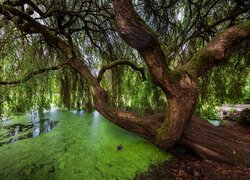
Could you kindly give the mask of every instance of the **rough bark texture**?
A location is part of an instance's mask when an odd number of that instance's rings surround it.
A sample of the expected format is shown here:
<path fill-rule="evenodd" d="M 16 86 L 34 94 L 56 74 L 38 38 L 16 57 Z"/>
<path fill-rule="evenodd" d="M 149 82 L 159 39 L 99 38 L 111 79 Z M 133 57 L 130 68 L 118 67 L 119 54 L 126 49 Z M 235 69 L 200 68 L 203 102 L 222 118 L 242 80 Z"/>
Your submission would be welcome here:
<path fill-rule="evenodd" d="M 200 156 L 204 158 L 212 159 L 217 161 L 221 161 L 238 164 L 242 164 L 250 167 L 250 138 L 244 136 L 239 133 L 231 132 L 226 129 L 214 126 L 202 119 L 197 116 L 193 116 L 189 124 L 184 128 L 183 135 L 181 139 L 181 144 L 185 145 L 193 150 Z"/>
<path fill-rule="evenodd" d="M 225 63 L 229 58 L 228 57 L 233 51 L 239 47 L 239 44 L 244 42 L 249 41 L 250 36 L 250 32 L 248 29 L 244 28 L 244 25 L 240 25 L 242 26 L 237 26 L 227 29 L 217 37 L 205 47 L 197 54 L 186 64 L 182 67 L 183 70 L 188 72 L 194 76 L 201 76 L 205 74 L 215 66 L 223 62 Z M 245 26 L 249 24 L 249 21 L 245 23 Z"/>
<path fill-rule="evenodd" d="M 197 83 L 191 79 L 188 75 L 183 75 L 178 86 L 176 85 L 178 88 L 178 95 L 168 98 L 168 113 L 167 118 L 163 123 L 161 127 L 158 131 L 157 137 L 156 138 L 158 142 L 159 146 L 163 147 L 165 149 L 171 147 L 178 142 L 181 135 L 182 135 L 182 131 L 185 125 L 187 124 L 191 117 L 193 113 L 195 107 L 197 95 Z"/>
<path fill-rule="evenodd" d="M 160 45 L 158 41 L 150 29 L 137 14 L 134 9 L 131 0 L 115 0 L 113 1 L 116 18 L 116 25 L 118 32 L 124 41 L 130 46 L 138 50 L 139 53 L 141 54 L 145 61 L 151 74 L 154 78 L 156 84 L 160 86 L 163 91 L 168 94 L 171 94 L 170 90 L 173 88 L 170 83 L 167 79 L 165 75 L 168 70 L 167 67 L 165 56 L 163 52 L 160 47 Z"/>
<path fill-rule="evenodd" d="M 130 1 L 120 0 L 122 1 L 114 1 L 114 5 L 117 17 L 118 26 L 118 30 L 124 40 L 131 46 L 137 49 L 146 62 L 150 72 L 157 84 L 161 87 L 168 97 L 169 105 L 168 117 L 163 121 L 164 116 L 153 116 L 149 117 L 138 115 L 140 114 L 125 111 L 120 109 L 114 108 L 109 105 L 107 95 L 92 76 L 82 64 L 73 65 L 76 70 L 81 74 L 89 79 L 92 85 L 92 92 L 96 109 L 109 120 L 115 124 L 131 131 L 138 133 L 152 141 L 156 145 L 164 149 L 167 149 L 179 141 L 184 129 L 184 133 L 182 143 L 190 147 L 203 157 L 215 158 L 216 159 L 233 163 L 240 162 L 249 165 L 248 163 L 242 162 L 241 153 L 234 154 L 234 158 L 230 159 L 230 154 L 223 155 L 227 144 L 233 148 L 238 145 L 232 143 L 235 135 L 228 133 L 229 139 L 221 137 L 220 129 L 212 126 L 207 123 L 203 122 L 203 128 L 201 128 L 194 123 L 194 118 L 188 125 L 188 122 L 191 118 L 195 106 L 197 93 L 197 84 L 196 79 L 182 72 L 174 74 L 164 71 L 165 63 L 165 57 L 161 50 L 158 42 L 147 26 L 143 23 L 135 13 Z M 225 41 L 223 38 L 233 37 L 226 32 L 226 35 L 222 35 L 215 41 L 208 45 L 207 49 L 203 52 L 201 57 L 208 57 L 204 54 L 213 52 L 208 59 L 198 59 L 204 62 L 204 69 L 208 69 L 217 64 L 216 60 L 224 58 L 223 52 L 225 51 Z M 197 143 L 194 147 L 194 141 L 186 140 L 190 133 Z M 217 149 L 217 139 L 226 146 Z M 211 129 L 211 131 L 203 134 L 202 129 Z M 241 33 L 239 36 L 248 36 L 240 31 L 236 31 Z M 212 150 L 204 151 L 209 145 Z M 243 154 L 247 154 L 246 149 L 242 150 Z M 250 142 L 244 141 L 248 147 Z M 212 138 L 214 144 L 209 144 Z M 78 64 L 75 60 L 73 64 Z M 213 152 L 217 150 L 217 155 Z M 187 66 L 193 67 L 192 64 Z M 234 33 L 235 31 L 228 31 Z M 194 72 L 193 76 L 197 74 Z M 187 123 L 188 126 L 184 127 Z M 198 71 L 200 69 L 194 69 Z"/>
<path fill-rule="evenodd" d="M 193 133 L 194 141 L 181 140 L 182 142 L 190 147 L 203 157 L 215 158 L 229 162 L 241 162 L 247 165 L 250 165 L 242 161 L 241 154 L 234 154 L 234 158 L 230 159 L 230 153 L 224 154 L 224 149 L 222 149 L 227 147 L 223 145 L 220 149 L 216 143 L 217 139 L 220 144 L 223 140 L 223 144 L 233 148 L 238 145 L 231 143 L 235 135 L 223 131 L 221 131 L 231 138 L 223 138 L 219 128 L 216 128 L 204 122 L 201 129 L 192 122 L 186 127 L 194 111 L 197 94 L 197 78 L 213 68 L 216 65 L 226 60 L 232 49 L 237 48 L 237 44 L 241 41 L 249 40 L 250 33 L 249 28 L 249 22 L 246 22 L 244 26 L 233 27 L 226 30 L 205 47 L 189 62 L 179 69 L 180 71 L 171 72 L 170 70 L 166 68 L 166 60 L 159 43 L 150 29 L 136 13 L 130 0 L 115 0 L 113 1 L 115 12 L 118 32 L 126 43 L 137 50 L 141 54 L 147 65 L 149 70 L 157 85 L 161 87 L 168 99 L 168 116 L 162 124 L 157 133 L 155 144 L 163 149 L 167 149 L 179 141 L 184 129 L 186 133 L 185 137 L 186 137 Z M 242 152 L 247 156 L 249 152 L 244 148 L 249 147 L 249 141 L 243 141 L 247 144 L 243 147 Z M 209 151 L 207 147 L 212 138 L 214 142 Z M 204 134 L 201 133 L 203 128 L 211 130 Z M 197 132 L 200 132 L 201 137 L 197 136 Z M 194 130 L 188 134 L 188 129 Z M 218 150 L 217 155 L 215 152 L 216 148 Z M 195 146 L 196 141 L 200 143 Z"/>
<path fill-rule="evenodd" d="M 172 72 L 167 67 L 165 56 L 163 52 L 157 39 L 150 29 L 137 14 L 133 8 L 132 1 L 128 0 L 115 0 L 113 1 L 116 17 L 116 24 L 118 31 L 120 35 L 127 44 L 136 49 L 137 49 L 145 61 L 147 65 L 148 69 L 156 84 L 161 88 L 168 98 L 169 110 L 168 118 L 166 118 L 162 126 L 158 131 L 156 139 L 158 146 L 159 146 L 165 149 L 169 148 L 175 144 L 179 139 L 182 133 L 183 128 L 185 123 L 187 123 L 191 116 L 195 105 L 196 93 L 197 88 L 195 84 L 195 80 L 188 76 L 188 75 L 181 72 L 177 73 Z M 178 104 L 178 102 L 182 102 L 185 101 L 190 107 L 186 108 L 182 109 L 182 106 L 187 107 L 187 105 L 182 104 Z M 190 102 L 185 100 L 184 100 L 186 95 L 190 98 Z"/>

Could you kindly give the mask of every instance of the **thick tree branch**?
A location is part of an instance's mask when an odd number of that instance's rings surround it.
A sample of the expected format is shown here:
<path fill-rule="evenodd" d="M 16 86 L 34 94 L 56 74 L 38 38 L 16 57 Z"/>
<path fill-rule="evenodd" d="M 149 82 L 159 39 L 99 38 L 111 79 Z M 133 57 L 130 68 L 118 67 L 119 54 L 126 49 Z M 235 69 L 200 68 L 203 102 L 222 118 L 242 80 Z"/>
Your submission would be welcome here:
<path fill-rule="evenodd" d="M 182 67 L 182 70 L 187 72 L 193 76 L 197 77 L 201 76 L 211 69 L 215 66 L 223 62 L 227 61 L 228 57 L 235 48 L 239 47 L 239 44 L 250 41 L 250 20 L 248 20 L 248 21 L 240 25 L 229 28 L 219 35 L 211 42 L 201 50 L 187 63 Z"/>
<path fill-rule="evenodd" d="M 130 131 L 136 132 L 147 138 L 152 140 L 156 137 L 157 129 L 163 121 L 165 116 L 164 114 L 158 115 L 144 116 L 139 114 L 135 112 L 131 112 L 123 110 L 118 108 L 112 107 L 112 106 L 109 102 L 108 96 L 106 91 L 101 87 L 98 81 L 91 73 L 88 69 L 86 65 L 85 65 L 77 59 L 74 59 L 70 61 L 70 65 L 87 81 L 90 87 L 91 94 L 93 98 L 93 104 L 97 111 L 101 113 L 104 117 L 108 119 L 113 123 Z"/>
<path fill-rule="evenodd" d="M 59 65 L 46 68 L 43 68 L 36 71 L 32 72 L 28 74 L 24 77 L 19 79 L 20 80 L 10 81 L 0 81 L 0 86 L 3 85 L 15 85 L 26 82 L 32 78 L 40 74 L 50 71 L 58 70 L 65 65 L 69 64 L 67 63 L 69 62 L 63 62 L 59 64 Z"/>
<path fill-rule="evenodd" d="M 242 164 L 250 167 L 250 138 L 239 132 L 236 133 L 224 128 L 220 127 L 216 127 L 210 124 L 205 120 L 199 117 L 194 115 L 192 119 L 188 125 L 187 125 L 183 131 L 183 135 L 181 140 L 181 144 L 193 149 L 197 154 L 203 158 L 208 159 L 212 159 L 218 161 L 222 161 L 235 164 Z"/>
<path fill-rule="evenodd" d="M 133 70 L 138 71 L 141 73 L 141 76 L 144 82 L 146 79 L 144 69 L 144 68 L 136 66 L 136 65 L 129 61 L 123 60 L 117 60 L 115 61 L 114 61 L 111 63 L 103 66 L 100 70 L 97 78 L 99 83 L 102 80 L 103 76 L 104 73 L 108 70 L 120 65 L 125 65 L 130 66 Z"/>
<path fill-rule="evenodd" d="M 155 82 L 167 95 L 171 96 L 176 91 L 167 78 L 167 75 L 170 71 L 167 66 L 165 56 L 156 37 L 149 27 L 145 23 L 138 15 L 134 9 L 131 0 L 113 0 L 113 2 L 115 13 L 117 31 L 126 43 L 130 46 L 136 49 L 141 55 L 144 59 L 149 69 L 150 73 L 154 78 Z"/>
<path fill-rule="evenodd" d="M 196 98 L 197 87 L 196 80 L 185 73 L 181 71 L 177 72 L 172 72 L 169 68 L 159 42 L 154 34 L 138 15 L 133 7 L 132 0 L 113 0 L 117 29 L 120 35 L 126 43 L 137 50 L 141 55 L 145 61 L 150 73 L 153 77 L 154 81 L 163 91 L 167 97 L 168 101 L 168 113 L 166 118 L 160 129 L 158 129 L 156 139 L 158 146 L 167 149 L 174 145 L 180 139 L 184 125 L 189 121 L 194 109 Z M 185 100 L 188 96 L 189 101 Z M 185 110 L 182 109 L 186 106 Z"/>
<path fill-rule="evenodd" d="M 45 37 L 51 41 L 57 41 L 56 37 L 55 37 L 47 30 L 45 26 L 41 25 L 40 23 L 36 21 L 31 17 L 27 14 L 13 7 L 8 5 L 4 5 L 0 4 L 0 8 L 1 8 L 3 12 L 6 11 L 12 14 L 12 15 L 17 16 L 24 19 L 25 20 L 29 23 L 31 27 L 33 27 Z"/>
<path fill-rule="evenodd" d="M 212 32 L 214 28 L 218 26 L 227 21 L 235 19 L 236 17 L 245 13 L 250 10 L 250 6 L 247 6 L 242 9 L 238 11 L 234 12 L 230 12 L 227 16 L 207 26 L 203 25 L 201 30 L 196 30 L 195 32 L 191 33 L 190 31 L 194 26 L 197 23 L 194 21 L 191 26 L 186 26 L 186 27 L 178 37 L 176 42 L 179 42 L 178 44 L 175 45 L 175 49 L 174 52 L 176 52 L 171 55 L 171 57 L 173 57 L 177 55 L 176 53 L 179 53 L 180 48 L 183 47 L 184 44 L 193 39 L 198 37 L 202 37 L 203 35 L 203 38 L 210 39 L 205 35 L 209 32 Z M 210 11 L 211 10 L 209 10 L 204 17 L 206 17 Z M 215 5 L 219 2 L 217 1 L 213 4 Z M 181 38 L 180 42 L 177 40 Z M 213 7 L 212 5 L 211 8 Z"/>
<path fill-rule="evenodd" d="M 238 42 L 249 38 L 249 31 L 250 21 L 240 26 L 234 27 L 227 30 L 210 43 L 202 50 L 187 64 L 178 72 L 171 72 L 168 68 L 165 56 L 155 35 L 136 13 L 133 7 L 131 0 L 113 0 L 114 7 L 118 32 L 127 44 L 137 50 L 141 55 L 145 61 L 152 76 L 156 83 L 164 92 L 168 97 L 168 113 L 161 115 L 144 116 L 134 112 L 129 112 L 113 107 L 109 101 L 107 92 L 101 86 L 97 79 L 91 73 L 87 66 L 79 59 L 74 51 L 73 43 L 69 43 L 50 31 L 48 26 L 43 25 L 27 14 L 12 6 L 4 5 L 0 4 L 0 13 L 4 14 L 8 19 L 13 21 L 18 28 L 18 24 L 13 18 L 20 17 L 23 22 L 27 23 L 29 28 L 22 28 L 28 33 L 32 32 L 41 34 L 49 45 L 52 45 L 63 53 L 68 62 L 75 71 L 79 73 L 89 85 L 94 107 L 106 118 L 115 124 L 128 130 L 138 133 L 152 141 L 155 144 L 163 149 L 167 149 L 176 143 L 182 138 L 181 142 L 196 150 L 197 153 L 204 157 L 212 157 L 230 162 L 237 162 L 246 158 L 245 164 L 249 165 L 249 154 L 250 156 L 249 138 L 240 137 L 239 135 L 235 139 L 239 141 L 239 145 L 245 148 L 243 152 L 234 141 L 234 135 L 230 134 L 225 135 L 227 132 L 212 128 L 207 123 L 196 118 L 189 123 L 194 110 L 197 96 L 197 81 L 196 77 L 203 74 L 217 64 L 225 60 L 230 49 L 236 47 Z M 2 84 L 16 84 L 25 82 L 38 74 L 51 70 L 56 70 L 58 67 L 51 67 L 36 71 L 19 80 L 12 82 L 2 82 Z M 90 23 L 96 27 L 101 28 L 101 24 L 98 24 L 94 21 L 87 22 L 85 18 L 91 10 L 90 3 L 86 14 L 82 17 L 82 21 L 86 24 Z M 50 12 L 50 16 L 56 19 L 56 13 L 63 13 L 55 10 Z M 76 15 L 73 11 L 71 18 L 79 17 L 80 10 Z M 69 23 L 63 24 L 69 26 L 75 21 L 73 19 L 68 21 Z M 219 148 L 215 148 L 218 138 L 220 141 Z M 192 78 L 189 74 L 193 75 L 196 78 Z M 67 12 L 67 16 L 71 14 L 71 12 Z M 21 0 L 12 2 L 23 2 Z M 63 26 L 62 22 L 58 23 Z"/>

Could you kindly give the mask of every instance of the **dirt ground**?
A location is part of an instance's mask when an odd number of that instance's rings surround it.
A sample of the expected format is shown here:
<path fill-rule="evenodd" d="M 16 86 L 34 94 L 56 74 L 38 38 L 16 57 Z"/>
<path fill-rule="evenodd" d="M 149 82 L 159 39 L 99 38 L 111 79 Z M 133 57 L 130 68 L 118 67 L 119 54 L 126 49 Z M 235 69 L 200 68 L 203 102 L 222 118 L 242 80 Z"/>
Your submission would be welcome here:
<path fill-rule="evenodd" d="M 199 158 L 194 154 L 188 153 L 189 152 L 183 153 L 178 153 L 174 152 L 174 160 L 170 162 L 165 162 L 159 165 L 150 167 L 149 171 L 147 173 L 138 175 L 135 179 L 140 179 L 145 180 L 149 179 L 166 180 L 185 180 L 183 179 L 198 180 L 202 179 L 209 180 L 250 180 L 250 168 L 245 167 L 240 165 L 232 165 L 224 163 L 208 160 L 203 160 Z M 250 137 L 250 125 L 243 124 L 239 124 L 234 122 L 229 121 L 221 127 L 228 128 L 232 131 L 234 131 Z"/>

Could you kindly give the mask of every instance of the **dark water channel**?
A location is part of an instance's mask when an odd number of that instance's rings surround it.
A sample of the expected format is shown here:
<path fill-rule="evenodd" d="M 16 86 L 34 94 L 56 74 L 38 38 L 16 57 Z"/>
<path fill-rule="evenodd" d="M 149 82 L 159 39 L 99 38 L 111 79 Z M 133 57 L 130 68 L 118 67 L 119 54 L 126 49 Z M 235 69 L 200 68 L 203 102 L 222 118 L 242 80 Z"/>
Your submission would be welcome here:
<path fill-rule="evenodd" d="M 0 134 L 0 146 L 4 144 L 15 142 L 19 140 L 30 138 L 32 138 L 40 135 L 40 134 L 49 132 L 51 130 L 57 125 L 58 121 L 50 120 L 50 119 L 39 116 L 38 112 L 32 112 L 28 114 L 29 120 L 28 122 L 20 123 L 11 123 L 12 119 L 8 119 L 4 122 L 3 123 L 1 128 L 2 128 L 3 133 Z"/>

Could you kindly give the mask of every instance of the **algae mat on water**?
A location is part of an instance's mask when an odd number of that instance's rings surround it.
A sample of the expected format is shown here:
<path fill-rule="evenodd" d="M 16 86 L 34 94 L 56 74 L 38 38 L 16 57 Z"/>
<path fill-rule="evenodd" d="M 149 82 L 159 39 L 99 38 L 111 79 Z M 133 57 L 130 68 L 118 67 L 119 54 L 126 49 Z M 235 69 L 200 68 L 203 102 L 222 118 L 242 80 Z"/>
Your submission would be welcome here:
<path fill-rule="evenodd" d="M 51 131 L 34 138 L 18 141 L 14 143 L 4 145 L 0 147 L 0 179 L 77 179 L 132 179 L 136 174 L 147 170 L 149 165 L 158 163 L 169 159 L 171 156 L 158 149 L 145 139 L 135 134 L 119 128 L 103 118 L 99 113 L 95 112 L 91 113 L 79 112 L 72 112 L 59 110 L 46 113 L 46 117 L 55 120 L 60 121 L 58 125 Z M 120 145 L 120 151 L 117 147 Z"/>

